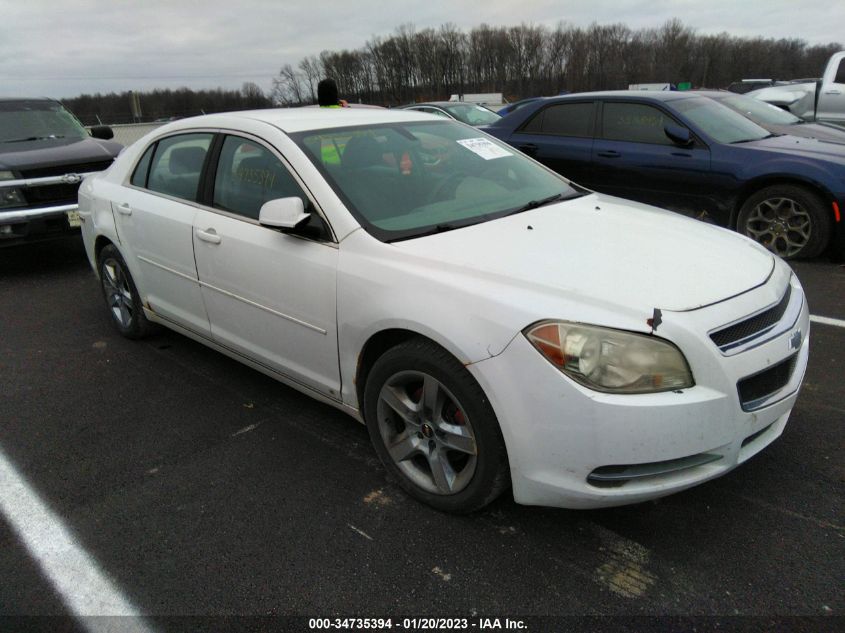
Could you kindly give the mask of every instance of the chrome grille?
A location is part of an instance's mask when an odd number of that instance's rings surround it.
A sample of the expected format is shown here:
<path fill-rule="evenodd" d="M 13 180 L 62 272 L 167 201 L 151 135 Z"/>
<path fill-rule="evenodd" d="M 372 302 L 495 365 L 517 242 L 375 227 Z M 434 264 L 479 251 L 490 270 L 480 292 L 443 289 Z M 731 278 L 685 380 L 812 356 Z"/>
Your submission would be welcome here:
<path fill-rule="evenodd" d="M 28 205 L 33 207 L 41 205 L 63 203 L 76 203 L 78 194 L 79 183 L 74 184 L 64 184 L 46 185 L 27 188 L 23 192 Z"/>

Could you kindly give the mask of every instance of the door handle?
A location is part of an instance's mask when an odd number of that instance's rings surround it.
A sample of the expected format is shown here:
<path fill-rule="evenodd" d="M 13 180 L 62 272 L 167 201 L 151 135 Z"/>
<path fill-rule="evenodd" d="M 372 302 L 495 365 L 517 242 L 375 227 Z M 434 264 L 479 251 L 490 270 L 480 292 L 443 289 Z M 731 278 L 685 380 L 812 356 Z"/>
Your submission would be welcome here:
<path fill-rule="evenodd" d="M 840 90 L 836 89 L 831 89 L 826 91 L 825 90 L 825 94 L 834 95 L 839 95 L 843 93 Z"/>
<path fill-rule="evenodd" d="M 201 240 L 213 244 L 218 244 L 221 242 L 221 238 L 212 227 L 205 231 L 197 229 L 196 232 L 197 237 Z"/>
<path fill-rule="evenodd" d="M 132 209 L 128 203 L 117 204 L 117 210 L 120 214 L 127 215 L 127 216 L 132 214 Z"/>
<path fill-rule="evenodd" d="M 682 152 L 671 152 L 672 157 L 673 156 L 678 157 L 690 158 L 692 155 L 688 153 Z"/>
<path fill-rule="evenodd" d="M 611 158 L 618 158 L 622 155 L 618 152 L 610 150 L 611 151 L 605 151 L 597 152 L 598 157 Z"/>

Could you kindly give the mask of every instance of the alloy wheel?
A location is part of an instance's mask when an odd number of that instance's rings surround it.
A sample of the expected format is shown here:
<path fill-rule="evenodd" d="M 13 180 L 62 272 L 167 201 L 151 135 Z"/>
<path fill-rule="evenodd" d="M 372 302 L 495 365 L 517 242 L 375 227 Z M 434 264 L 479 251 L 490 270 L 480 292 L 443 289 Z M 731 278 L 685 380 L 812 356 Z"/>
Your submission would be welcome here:
<path fill-rule="evenodd" d="M 120 263 L 112 258 L 104 260 L 102 267 L 102 279 L 107 303 L 115 320 L 122 329 L 129 329 L 134 313 L 134 305 L 127 277 Z"/>
<path fill-rule="evenodd" d="M 761 201 L 751 212 L 746 223 L 746 234 L 754 239 L 776 254 L 782 257 L 792 257 L 806 247 L 811 238 L 812 222 L 809 212 L 800 204 L 793 199 L 784 197 L 773 197 Z"/>
<path fill-rule="evenodd" d="M 466 488 L 471 481 L 477 465 L 477 446 L 472 424 L 459 402 L 443 384 L 430 375 L 416 371 L 402 371 L 394 375 L 384 383 L 379 394 L 377 409 L 379 432 L 390 457 L 403 474 L 415 484 L 430 493 L 442 495 L 456 494 Z"/>

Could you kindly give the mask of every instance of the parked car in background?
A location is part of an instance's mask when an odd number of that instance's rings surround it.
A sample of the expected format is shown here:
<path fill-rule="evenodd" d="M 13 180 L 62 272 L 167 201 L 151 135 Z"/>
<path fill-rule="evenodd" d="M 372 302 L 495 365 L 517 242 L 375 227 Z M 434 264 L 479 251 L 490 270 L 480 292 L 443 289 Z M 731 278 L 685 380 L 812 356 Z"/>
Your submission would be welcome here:
<path fill-rule="evenodd" d="M 533 97 L 529 98 L 523 99 L 513 103 L 510 103 L 496 111 L 500 116 L 504 116 L 513 112 L 527 105 L 536 101 L 542 97 Z"/>
<path fill-rule="evenodd" d="M 695 94 L 708 97 L 728 107 L 773 133 L 780 134 L 787 134 L 807 138 L 813 138 L 829 142 L 845 144 L 845 128 L 830 124 L 808 122 L 778 107 L 754 98 L 725 91 L 713 91 L 697 90 Z"/>
<path fill-rule="evenodd" d="M 114 135 L 108 126 L 96 126 L 88 132 L 76 118 L 57 101 L 41 98 L 0 98 L 0 247 L 78 233 L 80 222 L 77 210 L 77 192 L 82 178 L 108 168 L 122 148 L 120 144 L 108 141 Z"/>
<path fill-rule="evenodd" d="M 817 140 L 774 135 L 733 110 L 701 95 L 687 92 L 642 92 L 614 91 L 545 98 L 523 108 L 484 129 L 569 178 L 592 189 L 667 208 L 738 230 L 785 258 L 817 256 L 835 239 L 838 254 L 845 252 L 845 228 L 840 213 L 845 204 L 845 147 Z"/>
<path fill-rule="evenodd" d="M 502 93 L 463 93 L 461 94 L 454 94 L 450 95 L 449 102 L 459 102 L 480 105 L 484 106 L 494 111 L 500 107 L 506 102 Z"/>
<path fill-rule="evenodd" d="M 470 103 L 441 101 L 439 102 L 431 102 L 411 104 L 397 107 L 400 109 L 412 110 L 452 119 L 474 126 L 487 125 L 499 120 L 500 116 L 484 106 Z"/>
<path fill-rule="evenodd" d="M 817 80 L 758 89 L 748 93 L 748 95 L 780 107 L 807 121 L 819 121 L 845 125 L 845 50 L 832 55 L 827 64 L 822 78 Z"/>
<path fill-rule="evenodd" d="M 771 79 L 743 79 L 743 80 L 733 82 L 727 86 L 727 90 L 737 94 L 745 94 L 753 90 L 778 85 L 779 82 Z"/>
<path fill-rule="evenodd" d="M 786 264 L 748 238 L 667 212 L 584 190 L 508 146 L 465 125 L 409 111 L 301 108 L 211 115 L 167 124 L 125 150 L 110 170 L 84 182 L 79 194 L 86 253 L 100 280 L 110 318 L 119 332 L 132 339 L 145 335 L 151 321 L 168 326 L 365 422 L 384 467 L 411 495 L 442 510 L 464 512 L 483 507 L 510 486 L 518 503 L 583 508 L 630 504 L 682 490 L 730 471 L 780 437 L 797 397 L 809 354 L 809 312 L 800 283 Z"/>

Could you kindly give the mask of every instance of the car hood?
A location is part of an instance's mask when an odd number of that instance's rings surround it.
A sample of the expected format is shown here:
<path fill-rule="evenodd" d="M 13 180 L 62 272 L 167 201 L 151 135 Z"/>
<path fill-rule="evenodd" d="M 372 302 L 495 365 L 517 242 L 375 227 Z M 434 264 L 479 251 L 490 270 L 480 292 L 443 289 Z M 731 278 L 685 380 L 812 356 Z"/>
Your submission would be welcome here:
<path fill-rule="evenodd" d="M 772 273 L 775 258 L 759 245 L 733 232 L 652 207 L 599 194 L 592 194 L 582 198 L 558 203 L 516 215 L 447 232 L 395 243 L 397 247 L 432 267 L 458 271 L 560 296 L 573 297 L 651 313 L 654 308 L 673 311 L 686 311 L 712 304 L 740 294 L 764 283 Z"/>
<path fill-rule="evenodd" d="M 105 161 L 116 156 L 121 148 L 120 144 L 91 138 L 77 139 L 57 139 L 53 138 L 24 142 L 0 144 L 0 168 L 21 171 L 25 171 L 29 169 Z"/>
<path fill-rule="evenodd" d="M 798 156 L 818 160 L 826 160 L 841 165 L 845 165 L 845 144 L 814 138 L 804 138 L 787 134 L 738 144 L 738 146 L 782 154 L 788 157 L 794 157 Z"/>

